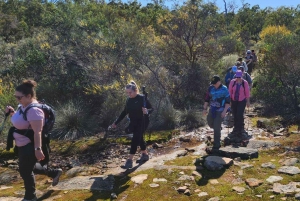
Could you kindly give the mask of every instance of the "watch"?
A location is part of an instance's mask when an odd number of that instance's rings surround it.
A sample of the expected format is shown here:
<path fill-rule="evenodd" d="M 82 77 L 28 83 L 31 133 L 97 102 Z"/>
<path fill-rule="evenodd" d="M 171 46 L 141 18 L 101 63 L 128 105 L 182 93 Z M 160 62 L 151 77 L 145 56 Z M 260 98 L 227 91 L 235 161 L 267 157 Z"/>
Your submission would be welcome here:
<path fill-rule="evenodd" d="M 41 150 L 41 147 L 38 147 L 34 149 L 36 150 L 34 151 Z"/>

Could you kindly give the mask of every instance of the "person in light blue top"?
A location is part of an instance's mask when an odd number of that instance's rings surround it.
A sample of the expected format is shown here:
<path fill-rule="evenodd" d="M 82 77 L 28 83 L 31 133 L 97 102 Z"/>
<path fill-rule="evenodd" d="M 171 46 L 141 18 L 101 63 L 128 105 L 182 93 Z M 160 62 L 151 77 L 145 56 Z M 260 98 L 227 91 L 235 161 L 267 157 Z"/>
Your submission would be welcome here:
<path fill-rule="evenodd" d="M 208 125 L 212 128 L 214 129 L 214 142 L 213 146 L 211 150 L 206 150 L 210 153 L 216 154 L 221 146 L 220 140 L 221 138 L 221 124 L 230 106 L 230 95 L 228 90 L 226 86 L 222 85 L 221 80 L 219 76 L 216 75 L 212 78 L 210 87 L 209 87 L 205 97 L 204 110 L 204 115 L 206 115 L 207 113 L 208 106 L 211 106 L 210 107 L 207 117 Z"/>

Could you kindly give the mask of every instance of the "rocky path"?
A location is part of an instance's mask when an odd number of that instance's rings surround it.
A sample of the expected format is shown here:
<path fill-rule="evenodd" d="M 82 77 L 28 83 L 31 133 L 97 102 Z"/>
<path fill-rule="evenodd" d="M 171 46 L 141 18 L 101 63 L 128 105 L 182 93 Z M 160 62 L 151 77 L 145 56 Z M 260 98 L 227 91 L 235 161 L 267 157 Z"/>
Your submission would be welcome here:
<path fill-rule="evenodd" d="M 62 180 L 56 187 L 49 186 L 47 190 L 58 191 L 80 190 L 113 191 L 115 182 L 115 176 L 126 175 L 134 173 L 135 176 L 131 177 L 131 181 L 136 184 L 141 185 L 148 180 L 148 174 L 138 174 L 149 169 L 174 171 L 175 170 L 182 171 L 179 176 L 178 180 L 173 182 L 187 182 L 182 185 L 175 189 L 178 193 L 188 196 L 195 194 L 199 197 L 210 201 L 219 200 L 227 200 L 221 197 L 215 197 L 206 192 L 197 189 L 192 191 L 188 183 L 189 182 L 203 177 L 202 170 L 218 171 L 225 170 L 231 166 L 238 167 L 238 173 L 233 175 L 236 177 L 232 182 L 232 191 L 242 195 L 250 189 L 256 188 L 262 185 L 270 186 L 268 191 L 274 193 L 263 200 L 275 199 L 277 195 L 291 196 L 295 199 L 300 199 L 300 182 L 294 181 L 286 181 L 283 175 L 287 175 L 291 178 L 300 174 L 299 157 L 287 157 L 283 156 L 281 160 L 271 159 L 265 163 L 261 164 L 259 168 L 276 170 L 276 174 L 268 175 L 263 179 L 259 179 L 255 176 L 247 178 L 242 178 L 244 171 L 257 168 L 254 163 L 249 163 L 248 159 L 258 158 L 260 150 L 269 150 L 275 149 L 281 146 L 277 139 L 284 138 L 284 129 L 278 128 L 275 132 L 271 132 L 263 128 L 254 128 L 251 123 L 252 114 L 248 114 L 246 121 L 248 132 L 251 138 L 247 147 L 241 147 L 227 146 L 220 149 L 222 156 L 206 156 L 205 149 L 207 145 L 204 142 L 199 146 L 184 148 L 184 143 L 179 143 L 186 141 L 188 142 L 190 138 L 196 138 L 200 141 L 203 141 L 212 139 L 213 134 L 210 128 L 202 128 L 194 132 L 180 135 L 175 138 L 179 142 L 174 146 L 174 150 L 169 153 L 161 155 L 154 155 L 147 163 L 141 164 L 135 163 L 133 169 L 129 170 L 124 170 L 118 166 L 112 167 L 106 170 L 104 174 L 94 174 L 98 171 L 96 167 L 76 166 L 65 172 L 67 178 Z M 197 165 L 184 166 L 172 165 L 166 165 L 166 161 L 171 161 L 177 158 L 182 158 L 188 156 L 194 156 L 199 159 Z M 16 178 L 19 176 L 14 172 L 8 169 L 5 173 L 0 173 L 0 184 L 8 183 L 12 175 Z M 164 178 L 154 178 L 149 186 L 152 188 L 157 188 L 168 180 Z M 0 201 L 18 201 L 22 199 L 15 197 L 0 197 Z M 226 138 L 231 130 L 226 128 L 222 130 L 222 139 Z M 56 195 L 44 200 L 59 200 L 63 195 Z M 0 185 L 0 191 L 12 188 L 12 186 L 6 185 Z M 216 179 L 208 181 L 212 185 L 216 185 L 220 182 Z M 13 193 L 21 197 L 24 191 Z M 257 193 L 256 198 L 260 199 L 264 196 Z M 38 191 L 38 196 L 42 196 L 45 192 Z M 185 174 L 189 171 L 193 172 L 190 174 Z M 14 166 L 13 161 L 10 161 Z M 111 198 L 114 198 L 114 193 Z"/>

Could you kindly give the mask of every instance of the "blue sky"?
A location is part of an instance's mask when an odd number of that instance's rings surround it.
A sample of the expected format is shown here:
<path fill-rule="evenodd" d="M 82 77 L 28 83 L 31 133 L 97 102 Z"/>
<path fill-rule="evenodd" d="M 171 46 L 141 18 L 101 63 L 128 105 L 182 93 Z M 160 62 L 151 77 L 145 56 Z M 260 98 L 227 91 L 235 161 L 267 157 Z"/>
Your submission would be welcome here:
<path fill-rule="evenodd" d="M 255 5 L 259 5 L 261 8 L 270 7 L 277 8 L 281 6 L 292 6 L 296 7 L 299 3 L 300 6 L 300 1 L 298 0 L 284 0 L 286 1 L 278 0 L 243 0 L 226 0 L 226 2 L 235 2 L 239 9 L 242 5 L 242 2 L 246 3 L 250 3 L 251 6 Z M 204 0 L 204 2 L 216 2 L 216 3 L 220 9 L 220 10 L 224 10 L 224 4 L 223 0 Z M 184 1 L 182 0 L 164 0 L 166 6 L 171 7 L 174 5 L 174 2 L 179 2 L 181 5 Z M 137 1 L 142 3 L 142 5 L 147 5 L 147 3 L 151 3 L 154 1 L 148 0 L 137 0 Z M 126 1 L 128 0 L 123 0 Z"/>

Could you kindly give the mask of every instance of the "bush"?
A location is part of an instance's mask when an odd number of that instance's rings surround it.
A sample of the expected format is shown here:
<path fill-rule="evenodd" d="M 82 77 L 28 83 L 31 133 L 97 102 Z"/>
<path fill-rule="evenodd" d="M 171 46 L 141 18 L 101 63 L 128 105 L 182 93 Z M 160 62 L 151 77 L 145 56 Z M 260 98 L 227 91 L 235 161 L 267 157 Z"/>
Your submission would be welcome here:
<path fill-rule="evenodd" d="M 167 100 L 168 101 L 163 102 L 160 107 L 156 109 L 155 113 L 151 116 L 150 124 L 149 128 L 151 129 L 149 130 L 164 130 L 175 129 L 178 125 L 180 117 L 180 112 L 173 107 L 171 103 Z"/>
<path fill-rule="evenodd" d="M 180 125 L 185 127 L 186 130 L 195 129 L 193 128 L 198 128 L 205 125 L 205 123 L 204 119 L 203 119 L 200 111 L 193 109 L 187 109 L 183 111 L 180 116 Z"/>
<path fill-rule="evenodd" d="M 99 126 L 97 124 L 97 119 L 91 115 L 91 111 L 86 105 L 79 101 L 70 101 L 65 104 L 61 105 L 56 111 L 57 116 L 56 117 L 56 121 L 54 129 L 52 133 L 54 138 L 71 139 L 76 139 L 81 137 L 95 134 L 96 131 Z"/>
<path fill-rule="evenodd" d="M 214 68 L 215 71 L 216 69 L 217 74 L 221 75 L 220 76 L 224 75 L 224 78 L 226 73 L 226 72 L 228 68 L 234 66 L 236 62 L 239 57 L 237 54 L 232 54 L 222 57 Z"/>

